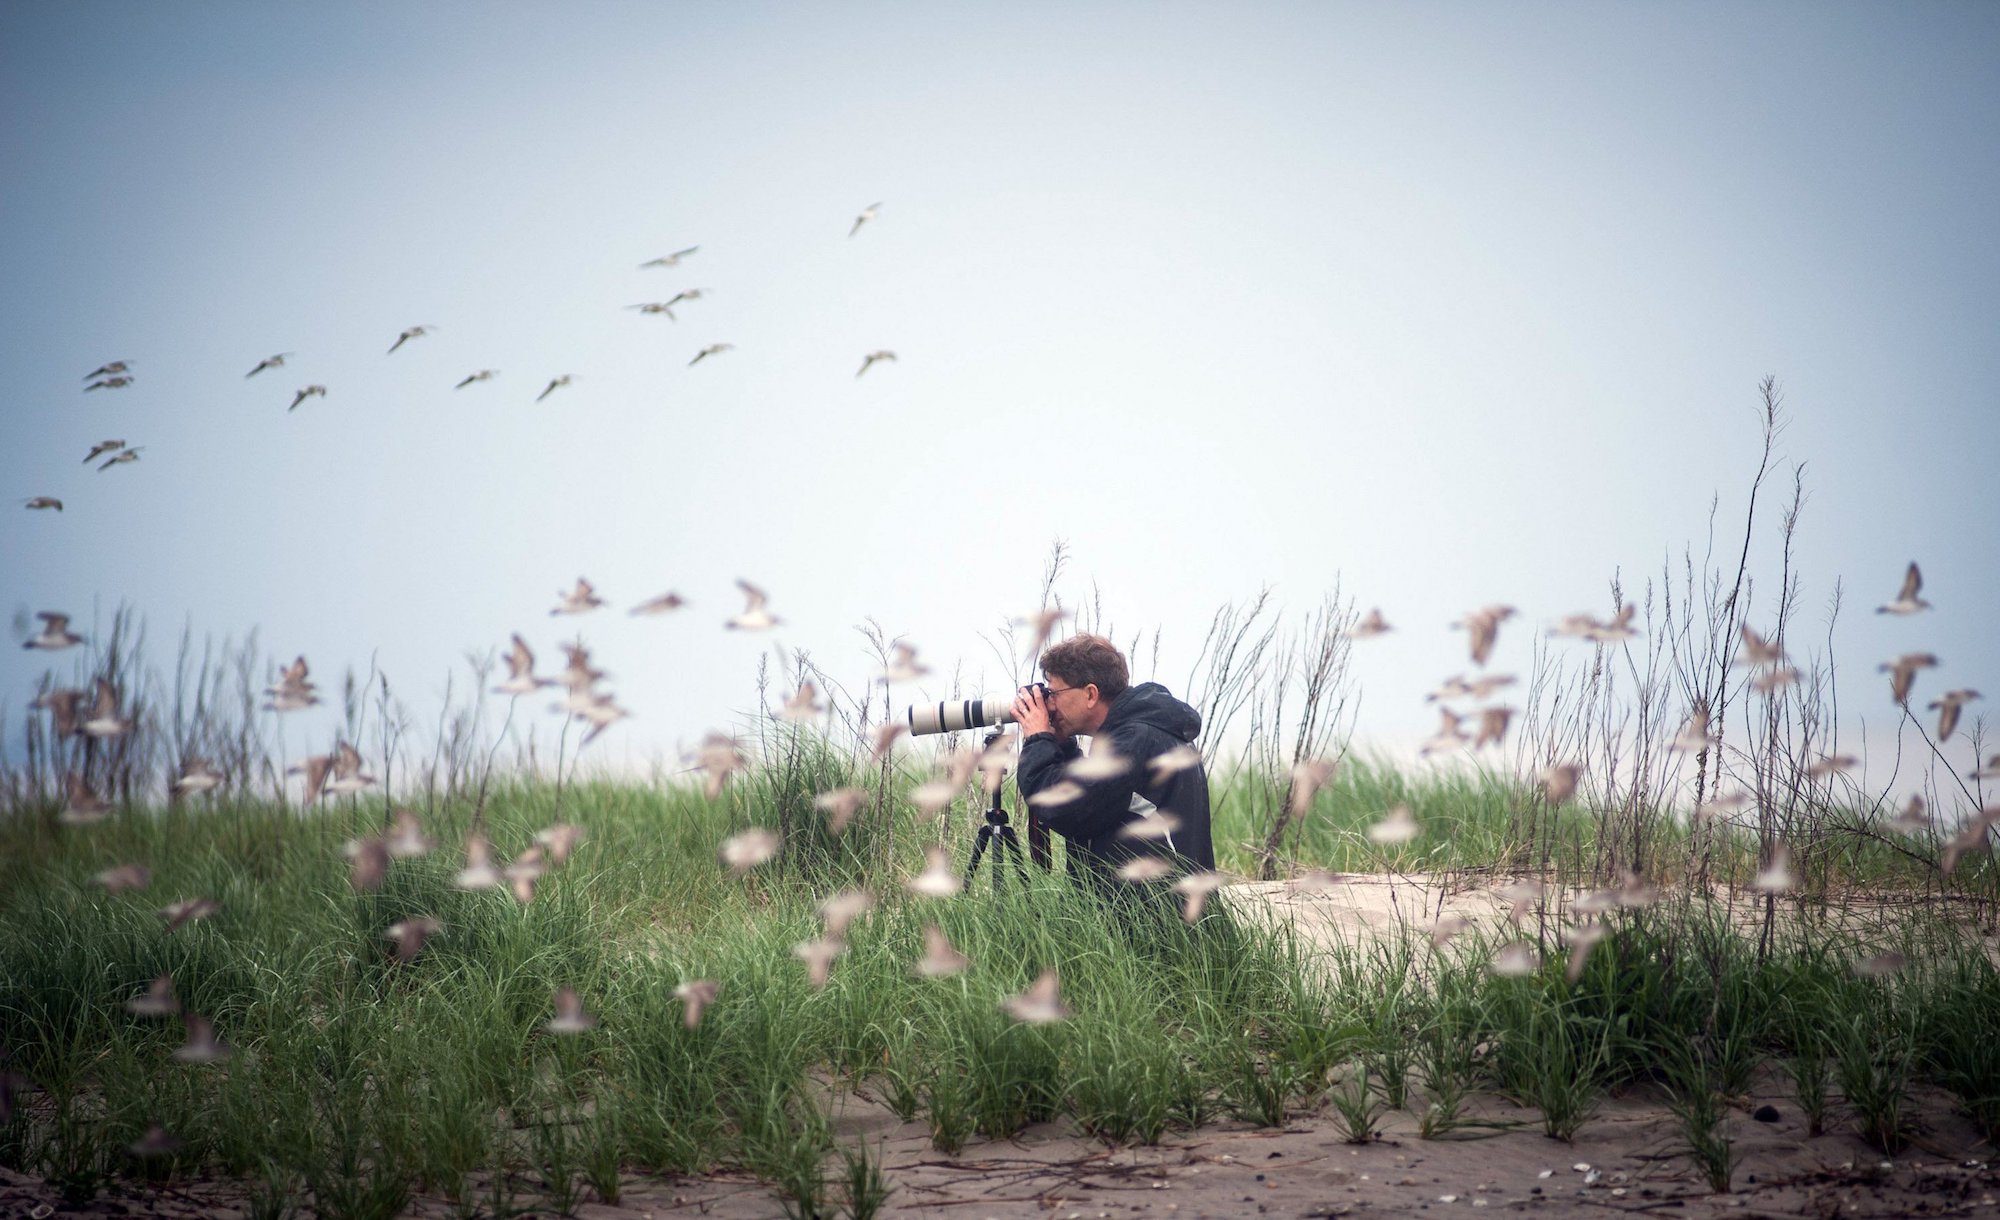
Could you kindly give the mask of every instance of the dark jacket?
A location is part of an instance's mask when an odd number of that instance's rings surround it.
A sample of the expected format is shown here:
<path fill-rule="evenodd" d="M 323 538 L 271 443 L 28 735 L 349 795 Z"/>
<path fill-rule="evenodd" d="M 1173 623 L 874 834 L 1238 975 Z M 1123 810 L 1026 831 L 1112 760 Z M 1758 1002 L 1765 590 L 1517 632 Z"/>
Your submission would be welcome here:
<path fill-rule="evenodd" d="M 1134 856 L 1153 855 L 1173 860 L 1182 872 L 1214 869 L 1207 778 L 1199 764 L 1155 781 L 1147 762 L 1180 744 L 1193 742 L 1201 727 L 1200 713 L 1155 682 L 1131 686 L 1113 702 L 1092 747 L 1095 753 L 1109 748 L 1132 764 L 1124 774 L 1106 779 L 1078 780 L 1064 772 L 1082 754 L 1075 740 L 1041 732 L 1024 740 L 1017 770 L 1017 786 L 1028 797 L 1070 779 L 1083 787 L 1084 795 L 1060 806 L 1035 805 L 1036 816 L 1067 841 L 1067 867 L 1072 877 L 1115 886 L 1115 869 Z M 1144 815 L 1149 804 L 1180 821 L 1170 840 L 1119 838 L 1118 829 Z"/>

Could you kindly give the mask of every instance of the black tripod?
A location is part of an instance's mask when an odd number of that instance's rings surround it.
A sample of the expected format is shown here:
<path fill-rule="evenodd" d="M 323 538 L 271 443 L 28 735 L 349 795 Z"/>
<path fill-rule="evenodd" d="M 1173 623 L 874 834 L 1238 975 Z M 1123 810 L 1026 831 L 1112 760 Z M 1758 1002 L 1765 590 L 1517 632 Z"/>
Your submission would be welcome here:
<path fill-rule="evenodd" d="M 982 859 L 989 848 L 997 844 L 996 862 L 991 868 L 995 893 L 1000 891 L 1004 875 L 997 858 L 1004 856 L 1010 860 L 1018 878 L 1025 889 L 1027 878 L 1020 842 L 1002 802 L 1003 781 L 992 785 L 989 806 L 984 815 L 984 823 L 979 830 L 964 875 L 964 884 L 970 889 Z M 1000 735 L 997 731 L 987 736 L 985 744 L 988 749 Z"/>

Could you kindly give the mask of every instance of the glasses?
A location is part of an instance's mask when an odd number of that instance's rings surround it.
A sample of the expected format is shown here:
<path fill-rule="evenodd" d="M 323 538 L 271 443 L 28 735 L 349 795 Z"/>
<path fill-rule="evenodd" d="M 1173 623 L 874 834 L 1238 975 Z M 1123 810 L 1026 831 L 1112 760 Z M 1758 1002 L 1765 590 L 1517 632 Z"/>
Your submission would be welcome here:
<path fill-rule="evenodd" d="M 1044 686 L 1051 698 L 1069 691 L 1083 690 L 1088 688 L 1076 688 L 1072 687 L 1066 688 L 1058 688 L 1050 686 L 1045 683 Z"/>

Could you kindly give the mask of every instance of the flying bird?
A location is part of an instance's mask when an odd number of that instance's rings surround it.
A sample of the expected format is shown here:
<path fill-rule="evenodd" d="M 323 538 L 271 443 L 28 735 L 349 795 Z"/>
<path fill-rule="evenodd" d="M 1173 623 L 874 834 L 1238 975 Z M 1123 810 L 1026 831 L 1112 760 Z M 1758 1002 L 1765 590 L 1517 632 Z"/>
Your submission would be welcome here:
<path fill-rule="evenodd" d="M 1518 612 L 1510 605 L 1490 605 L 1471 612 L 1451 625 L 1456 628 L 1463 628 L 1468 631 L 1471 657 L 1475 664 L 1484 667 L 1496 642 L 1499 625 Z"/>
<path fill-rule="evenodd" d="M 145 888 L 151 881 L 151 870 L 140 864 L 126 864 L 108 868 L 97 873 L 92 880 L 109 894 L 117 894 L 128 890 Z"/>
<path fill-rule="evenodd" d="M 91 463 L 101 456 L 125 448 L 126 442 L 122 440 L 106 440 L 95 443 L 81 463 L 86 465 Z"/>
<path fill-rule="evenodd" d="M 734 345 L 730 343 L 713 343 L 701 349 L 689 363 L 690 368 L 704 359 L 733 349 Z"/>
<path fill-rule="evenodd" d="M 939 926 L 933 922 L 924 927 L 925 952 L 914 968 L 915 973 L 924 978 L 948 977 L 962 972 L 970 966 L 970 960 L 963 954 L 957 951 Z"/>
<path fill-rule="evenodd" d="M 1906 653 L 1878 666 L 1878 671 L 1891 673 L 1891 697 L 1898 706 L 1907 706 L 1914 679 L 1918 670 L 1936 667 L 1939 663 L 1937 657 L 1930 653 Z"/>
<path fill-rule="evenodd" d="M 414 961 L 421 953 L 428 940 L 443 930 L 443 924 L 433 917 L 418 916 L 391 924 L 384 932 L 384 938 L 394 942 L 397 960 L 405 964 Z"/>
<path fill-rule="evenodd" d="M 63 502 L 58 498 L 47 496 L 35 496 L 24 499 L 22 503 L 30 510 L 53 510 L 59 512 L 63 511 Z"/>
<path fill-rule="evenodd" d="M 839 891 L 821 902 L 818 907 L 826 937 L 834 939 L 843 938 L 854 920 L 874 909 L 875 903 L 874 896 L 864 889 Z"/>
<path fill-rule="evenodd" d="M 134 723 L 132 719 L 119 716 L 117 691 L 107 679 L 100 677 L 94 680 L 95 698 L 93 708 L 81 725 L 81 730 L 85 735 L 96 738 L 107 738 L 120 736 L 130 731 Z"/>
<path fill-rule="evenodd" d="M 288 413 L 295 409 L 309 397 L 317 396 L 324 397 L 327 393 L 327 386 L 314 384 L 302 388 L 296 391 L 294 400 L 288 408 Z"/>
<path fill-rule="evenodd" d="M 207 1064 L 223 1061 L 231 1055 L 231 1048 L 215 1036 L 211 1022 L 207 1018 L 188 1012 L 183 1018 L 187 1036 L 185 1043 L 172 1052 L 172 1057 L 177 1061 L 196 1064 Z"/>
<path fill-rule="evenodd" d="M 553 1000 L 556 1015 L 543 1026 L 548 1032 L 560 1035 L 571 1035 L 585 1032 L 597 1026 L 599 1022 L 597 1018 L 585 1012 L 579 994 L 572 988 L 565 986 L 555 992 Z"/>
<path fill-rule="evenodd" d="M 195 920 L 206 918 L 219 912 L 222 905 L 217 901 L 203 896 L 172 904 L 160 910 L 159 915 L 166 920 L 164 932 L 170 933 Z"/>
<path fill-rule="evenodd" d="M 731 629 L 748 630 L 765 630 L 781 624 L 782 620 L 771 615 L 766 608 L 768 597 L 764 591 L 740 578 L 736 583 L 746 598 L 746 609 L 740 614 L 728 620 L 725 625 Z"/>
<path fill-rule="evenodd" d="M 140 454 L 145 446 L 138 446 L 125 449 L 114 455 L 98 466 L 98 471 L 103 472 L 116 465 L 134 463 L 140 460 Z"/>
<path fill-rule="evenodd" d="M 509 671 L 509 677 L 506 682 L 494 688 L 494 692 L 516 696 L 530 694 L 539 689 L 554 684 L 554 680 L 536 677 L 533 673 L 534 655 L 520 635 L 516 633 L 512 637 L 512 646 L 504 659 Z"/>
<path fill-rule="evenodd" d="M 684 1008 L 684 1026 L 689 1029 L 697 1027 L 706 1008 L 714 1003 L 720 987 L 716 981 L 707 979 L 695 979 L 681 983 L 675 988 L 674 997 L 682 1001 Z"/>
<path fill-rule="evenodd" d="M 685 301 L 703 300 L 706 290 L 700 288 L 684 289 L 664 303 L 671 317 L 671 307 Z"/>
<path fill-rule="evenodd" d="M 462 389 L 476 382 L 488 381 L 497 375 L 497 370 L 483 369 L 467 376 L 455 385 L 454 389 Z"/>
<path fill-rule="evenodd" d="M 897 357 L 894 351 L 884 349 L 871 352 L 864 356 L 864 361 L 855 375 L 857 379 L 867 372 L 874 364 L 880 361 L 896 361 Z"/>
<path fill-rule="evenodd" d="M 753 828 L 724 840 L 721 849 L 721 859 L 733 875 L 740 876 L 773 858 L 781 847 L 781 841 L 777 833 L 763 828 Z"/>
<path fill-rule="evenodd" d="M 1181 878 L 1171 888 L 1182 895 L 1184 900 L 1183 918 L 1189 925 L 1197 922 L 1210 895 L 1220 888 L 1223 882 L 1221 874 L 1211 871 L 1200 871 Z"/>
<path fill-rule="evenodd" d="M 845 952 L 847 947 L 844 941 L 832 936 L 816 940 L 797 943 L 793 947 L 792 954 L 806 964 L 809 984 L 817 991 L 826 987 L 834 960 Z"/>
<path fill-rule="evenodd" d="M 475 829 L 467 834 L 464 850 L 465 867 L 455 874 L 452 884 L 456 888 L 469 891 L 497 887 L 503 879 L 499 870 L 492 862 L 490 845 L 483 831 Z"/>
<path fill-rule="evenodd" d="M 1939 699 L 1930 703 L 1927 709 L 1939 711 L 1938 741 L 1942 742 L 1949 739 L 1956 729 L 1960 719 L 1962 704 L 1983 698 L 1977 690 L 1961 688 L 1946 692 Z"/>
<path fill-rule="evenodd" d="M 850 239 L 858 233 L 864 225 L 877 217 L 879 209 L 884 205 L 880 202 L 876 202 L 863 209 L 857 216 L 854 221 L 849 234 Z"/>
<path fill-rule="evenodd" d="M 550 615 L 571 615 L 585 613 L 605 605 L 605 600 L 597 596 L 593 585 L 580 575 L 574 588 L 568 593 L 559 592 L 560 601 L 556 607 L 550 611 Z"/>
<path fill-rule="evenodd" d="M 246 379 L 269 369 L 283 367 L 288 357 L 296 353 L 285 352 L 273 355 L 264 359 L 255 367 L 245 374 Z"/>
<path fill-rule="evenodd" d="M 1059 978 L 1054 968 L 1044 970 L 1024 993 L 1006 998 L 1001 1007 L 1016 1021 L 1032 1024 L 1047 1024 L 1066 1020 L 1071 1014 L 1071 1010 L 1061 1002 Z"/>
<path fill-rule="evenodd" d="M 539 395 L 535 401 L 539 403 L 544 400 L 557 389 L 569 386 L 572 382 L 573 374 L 564 374 L 553 378 Z"/>
<path fill-rule="evenodd" d="M 1354 640 L 1372 638 L 1393 630 L 1392 626 L 1386 621 L 1378 607 L 1372 609 L 1352 627 L 1345 632 L 1348 638 Z"/>
<path fill-rule="evenodd" d="M 932 845 L 926 848 L 926 865 L 923 871 L 905 883 L 910 892 L 924 897 L 945 898 L 957 895 L 963 888 L 963 882 L 954 869 L 948 853 L 943 847 Z"/>
<path fill-rule="evenodd" d="M 94 371 L 84 376 L 82 380 L 89 381 L 104 377 L 120 375 L 129 372 L 131 361 L 119 360 L 102 365 Z"/>
<path fill-rule="evenodd" d="M 264 693 L 272 697 L 272 702 L 263 706 L 265 710 L 283 712 L 298 710 L 317 704 L 316 686 L 308 680 L 308 665 L 302 654 L 291 665 L 282 671 L 277 685 L 266 688 Z"/>
<path fill-rule="evenodd" d="M 1384 845 L 1399 845 L 1408 843 L 1421 833 L 1421 829 L 1409 806 L 1399 804 L 1390 809 L 1385 817 L 1368 828 L 1367 837 L 1373 842 Z"/>
<path fill-rule="evenodd" d="M 1798 887 L 1798 882 L 1792 871 L 1789 852 L 1785 844 L 1778 844 L 1773 849 L 1770 862 L 1758 872 L 1746 888 L 1756 892 L 1774 895 L 1789 892 Z"/>
<path fill-rule="evenodd" d="M 638 311 L 644 314 L 665 315 L 672 321 L 678 321 L 667 302 L 649 302 L 626 306 L 627 309 Z"/>
<path fill-rule="evenodd" d="M 132 384 L 134 379 L 128 376 L 112 376 L 92 383 L 85 387 L 85 392 L 104 389 L 114 389 L 123 388 Z"/>
<path fill-rule="evenodd" d="M 162 974 L 155 979 L 145 992 L 126 1000 L 125 1008 L 136 1015 L 152 1017 L 161 1017 L 174 1015 L 179 1012 L 180 1006 L 174 994 L 171 976 Z"/>
<path fill-rule="evenodd" d="M 692 246 L 657 258 L 651 259 L 639 265 L 639 269 L 660 268 L 670 268 L 678 265 L 682 259 L 698 251 L 700 246 Z"/>
<path fill-rule="evenodd" d="M 197 757 L 189 759 L 178 775 L 172 781 L 170 787 L 175 796 L 199 795 L 219 787 L 226 778 L 207 760 Z"/>
<path fill-rule="evenodd" d="M 332 762 L 332 780 L 327 789 L 335 795 L 350 795 L 376 785 L 375 777 L 362 773 L 363 760 L 355 748 L 347 743 L 337 741 Z"/>
<path fill-rule="evenodd" d="M 410 340 L 426 336 L 435 327 L 428 325 L 418 325 L 407 328 L 401 332 L 396 340 L 385 354 L 392 354 Z"/>
<path fill-rule="evenodd" d="M 40 634 L 25 641 L 22 648 L 54 651 L 68 648 L 84 643 L 83 637 L 68 630 L 69 614 L 53 612 L 38 612 L 36 617 L 43 621 L 44 626 Z"/>
<path fill-rule="evenodd" d="M 1909 615 L 1931 608 L 1931 604 L 1919 596 L 1922 584 L 1922 578 L 1918 564 L 1913 561 L 1908 566 L 1897 598 L 1889 603 L 1878 607 L 1875 612 L 1900 615 Z"/>
<path fill-rule="evenodd" d="M 629 614 L 633 616 L 644 615 L 652 616 L 666 613 L 679 609 L 687 603 L 677 592 L 670 591 L 659 596 L 640 603 L 630 609 Z"/>
<path fill-rule="evenodd" d="M 88 825 L 103 821 L 112 811 L 112 805 L 96 794 L 82 775 L 73 771 L 67 775 L 67 800 L 64 808 L 58 816 L 58 823 L 65 825 Z"/>
<path fill-rule="evenodd" d="M 869 797 L 869 791 L 858 787 L 843 787 L 829 791 L 816 794 L 814 801 L 815 808 L 827 814 L 829 832 L 836 835 L 842 833 L 852 820 L 860 807 Z"/>
<path fill-rule="evenodd" d="M 308 756 L 287 769 L 287 774 L 300 775 L 305 783 L 300 807 L 302 811 L 310 809 L 324 789 L 333 767 L 333 756 L 329 754 Z"/>

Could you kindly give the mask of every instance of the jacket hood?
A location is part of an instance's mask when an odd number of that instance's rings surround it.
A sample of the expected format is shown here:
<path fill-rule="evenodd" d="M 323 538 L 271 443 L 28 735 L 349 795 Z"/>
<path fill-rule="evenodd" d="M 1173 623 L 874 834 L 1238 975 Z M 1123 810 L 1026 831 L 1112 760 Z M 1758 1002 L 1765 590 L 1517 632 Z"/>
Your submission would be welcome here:
<path fill-rule="evenodd" d="M 1115 727 L 1132 723 L 1144 724 L 1165 733 L 1180 742 L 1191 742 L 1199 732 L 1202 724 L 1200 715 L 1192 706 L 1176 698 L 1163 686 L 1157 683 L 1147 682 L 1129 687 L 1113 702 L 1105 720 L 1102 731 L 1107 733 Z"/>

